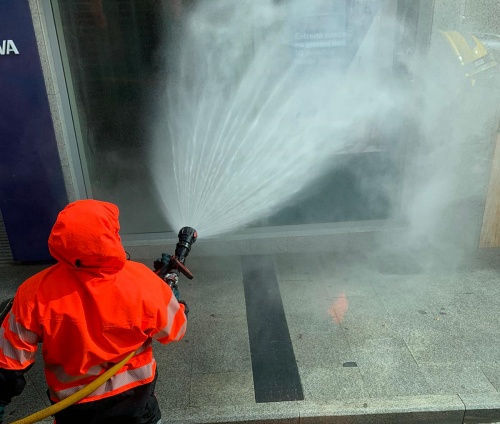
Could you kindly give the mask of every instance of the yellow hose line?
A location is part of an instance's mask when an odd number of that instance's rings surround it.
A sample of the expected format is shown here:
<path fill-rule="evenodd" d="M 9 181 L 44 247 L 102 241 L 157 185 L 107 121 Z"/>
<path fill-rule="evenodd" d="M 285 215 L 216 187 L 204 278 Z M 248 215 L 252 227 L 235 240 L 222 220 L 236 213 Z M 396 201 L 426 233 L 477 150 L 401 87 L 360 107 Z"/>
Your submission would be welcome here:
<path fill-rule="evenodd" d="M 52 405 L 29 416 L 11 423 L 12 424 L 28 424 L 35 423 L 56 413 L 79 401 L 92 393 L 115 374 L 137 353 L 135 351 L 131 353 L 121 361 L 106 371 L 82 389 L 66 398 Z"/>

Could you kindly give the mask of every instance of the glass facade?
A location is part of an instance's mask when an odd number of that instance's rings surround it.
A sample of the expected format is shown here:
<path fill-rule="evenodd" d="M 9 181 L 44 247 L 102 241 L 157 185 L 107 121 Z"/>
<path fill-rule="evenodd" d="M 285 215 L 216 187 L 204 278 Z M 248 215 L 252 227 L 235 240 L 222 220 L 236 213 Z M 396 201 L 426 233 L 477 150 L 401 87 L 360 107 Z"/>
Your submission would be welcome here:
<path fill-rule="evenodd" d="M 122 210 L 123 234 L 163 233 L 171 230 L 161 210 L 162 206 L 152 172 L 150 147 L 155 119 L 161 119 L 161 112 L 156 109 L 158 97 L 168 89 L 170 73 L 177 73 L 183 36 L 196 17 L 200 2 L 183 0 L 158 1 L 94 0 L 79 1 L 53 0 L 53 5 L 79 144 L 81 162 L 84 168 L 88 197 L 116 202 Z M 444 10 L 443 2 L 396 0 L 350 0 L 298 2 L 276 1 L 267 3 L 283 12 L 275 23 L 249 22 L 253 28 L 252 42 L 241 51 L 240 69 L 232 69 L 230 65 L 217 64 L 235 79 L 244 74 L 246 65 L 257 53 L 259 45 L 273 29 L 286 27 L 289 39 L 283 42 L 283 48 L 304 75 L 320 68 L 344 77 L 370 67 L 370 74 L 379 86 L 390 86 L 390 93 L 411 93 L 419 83 L 421 64 L 428 54 L 432 36 L 443 30 L 456 29 L 457 23 Z M 247 225 L 252 226 L 273 226 L 381 220 L 401 217 L 404 212 L 404 192 L 411 179 L 420 177 L 412 174 L 411 156 L 416 154 L 418 141 L 426 137 L 427 121 L 404 109 L 404 105 L 414 103 L 411 95 L 379 110 L 383 112 L 356 116 L 342 135 L 348 141 L 342 150 L 333 155 L 328 166 L 304 187 L 295 189 L 298 193 L 278 208 L 274 208 Z M 468 86 L 465 109 L 481 104 L 489 110 L 483 115 L 488 123 L 490 136 L 494 133 L 491 102 L 479 100 L 482 88 L 462 71 L 452 41 L 443 35 L 438 45 L 438 58 L 446 59 L 464 84 L 476 87 L 474 94 Z M 467 34 L 481 32 L 485 45 L 494 50 L 498 44 L 495 27 L 487 28 L 479 13 L 471 28 L 457 28 Z M 223 26 L 225 9 L 214 7 L 215 13 L 204 21 Z M 478 75 L 489 91 L 494 86 L 493 79 Z M 325 117 L 325 121 L 345 118 L 338 116 Z M 443 124 L 443 129 L 454 125 L 451 121 Z M 320 148 L 315 154 L 320 157 L 323 153 Z M 171 181 L 165 181 L 166 192 Z M 331 138 L 338 136 L 333 130 Z"/>
<path fill-rule="evenodd" d="M 110 201 L 120 205 L 124 233 L 145 233 L 169 230 L 168 226 L 158 212 L 148 170 L 145 146 L 148 140 L 147 119 L 148 101 L 159 85 L 159 60 L 157 53 L 164 21 L 173 22 L 175 10 L 168 8 L 164 11 L 160 1 L 88 1 L 78 2 L 62 0 L 53 3 L 59 39 L 64 48 L 67 82 L 73 102 L 73 113 L 79 129 L 79 139 L 80 157 L 85 168 L 87 195 L 97 199 Z"/>

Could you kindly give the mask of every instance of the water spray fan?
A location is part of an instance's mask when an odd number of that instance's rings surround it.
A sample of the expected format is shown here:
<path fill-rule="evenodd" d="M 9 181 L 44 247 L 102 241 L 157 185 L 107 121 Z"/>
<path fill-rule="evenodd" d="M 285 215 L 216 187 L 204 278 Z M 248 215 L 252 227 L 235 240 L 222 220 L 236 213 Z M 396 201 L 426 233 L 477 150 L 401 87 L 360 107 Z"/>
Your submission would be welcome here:
<path fill-rule="evenodd" d="M 180 272 L 188 279 L 193 279 L 193 275 L 184 264 L 193 244 L 195 243 L 198 235 L 196 230 L 190 227 L 182 227 L 178 234 L 178 238 L 179 240 L 176 246 L 174 255 L 163 253 L 161 259 L 156 260 L 153 265 L 155 273 L 167 282 L 170 287 L 178 300 L 179 293 L 177 287 L 177 278 L 173 278 L 170 276 L 177 276 L 178 278 Z"/>

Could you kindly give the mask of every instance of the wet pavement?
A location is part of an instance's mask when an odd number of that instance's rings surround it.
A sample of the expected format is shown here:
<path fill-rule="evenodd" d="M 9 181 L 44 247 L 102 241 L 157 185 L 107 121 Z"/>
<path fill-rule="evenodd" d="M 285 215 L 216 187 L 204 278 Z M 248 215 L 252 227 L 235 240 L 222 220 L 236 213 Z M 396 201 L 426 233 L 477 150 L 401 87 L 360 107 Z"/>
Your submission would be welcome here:
<path fill-rule="evenodd" d="M 165 423 L 230 423 L 234 422 L 275 423 L 488 423 L 500 421 L 500 250 L 479 250 L 449 261 L 435 252 L 422 256 L 402 252 L 382 253 L 326 253 L 318 255 L 286 254 L 255 256 L 191 256 L 187 262 L 195 280 L 180 280 L 180 291 L 190 308 L 188 332 L 181 342 L 165 346 L 156 344 L 154 348 L 160 374 L 156 390 Z M 41 358 L 27 375 L 28 384 L 23 394 L 7 408 L 8 422 L 48 406 Z M 49 265 L 8 265 L 0 267 L 0 300 L 10 296 L 24 279 Z M 150 267 L 154 258 L 142 261 Z"/>

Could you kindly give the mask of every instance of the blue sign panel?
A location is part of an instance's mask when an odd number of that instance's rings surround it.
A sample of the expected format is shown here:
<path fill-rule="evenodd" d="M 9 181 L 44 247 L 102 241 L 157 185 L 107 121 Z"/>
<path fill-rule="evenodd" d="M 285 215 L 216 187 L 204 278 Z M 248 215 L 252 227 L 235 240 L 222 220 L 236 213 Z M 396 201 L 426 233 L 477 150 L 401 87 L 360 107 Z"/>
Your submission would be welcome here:
<path fill-rule="evenodd" d="M 37 261 L 50 259 L 47 244 L 47 240 L 58 213 L 67 203 L 67 198 L 47 95 L 28 0 L 1 0 L 0 5 L 0 206 L 15 261 Z"/>

